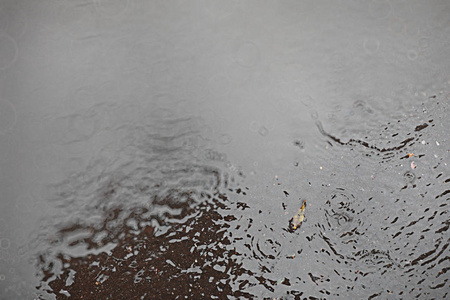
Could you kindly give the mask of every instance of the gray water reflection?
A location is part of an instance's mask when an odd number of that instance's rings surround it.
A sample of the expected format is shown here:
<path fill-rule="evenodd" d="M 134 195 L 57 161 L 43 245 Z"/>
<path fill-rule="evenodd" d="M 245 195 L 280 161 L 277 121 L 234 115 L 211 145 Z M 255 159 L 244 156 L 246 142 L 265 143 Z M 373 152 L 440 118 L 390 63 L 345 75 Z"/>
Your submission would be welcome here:
<path fill-rule="evenodd" d="M 450 46 L 450 7 L 447 1 L 384 1 L 244 2 L 196 1 L 188 3 L 132 0 L 4 1 L 0 5 L 0 299 L 43 298 L 194 298 L 379 299 L 448 298 L 449 262 L 448 217 L 450 68 L 447 57 Z M 306 198 L 305 220 L 296 230 L 289 224 Z"/>

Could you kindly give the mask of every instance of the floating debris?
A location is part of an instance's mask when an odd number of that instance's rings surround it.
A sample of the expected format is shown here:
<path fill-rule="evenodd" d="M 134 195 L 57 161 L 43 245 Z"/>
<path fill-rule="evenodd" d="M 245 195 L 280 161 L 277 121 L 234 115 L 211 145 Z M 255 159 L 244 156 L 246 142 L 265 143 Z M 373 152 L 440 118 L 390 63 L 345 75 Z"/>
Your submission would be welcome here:
<path fill-rule="evenodd" d="M 298 227 L 299 229 L 301 225 L 304 220 L 305 216 L 306 200 L 305 201 L 304 199 L 301 207 L 298 211 L 296 215 L 291 219 L 291 225 L 295 231 Z"/>

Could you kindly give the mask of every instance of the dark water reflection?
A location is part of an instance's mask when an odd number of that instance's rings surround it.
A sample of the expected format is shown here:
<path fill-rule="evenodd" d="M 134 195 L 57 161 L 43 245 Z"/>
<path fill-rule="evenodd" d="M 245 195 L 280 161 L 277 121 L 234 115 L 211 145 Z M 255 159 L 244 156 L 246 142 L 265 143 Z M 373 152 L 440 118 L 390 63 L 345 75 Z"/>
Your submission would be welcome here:
<path fill-rule="evenodd" d="M 305 223 L 297 230 L 291 230 L 289 220 L 301 204 L 301 199 L 290 201 L 294 194 L 302 195 L 302 191 L 285 189 L 282 178 L 275 178 L 272 188 L 278 196 L 272 203 L 272 210 L 264 209 L 258 198 L 261 193 L 245 186 L 246 176 L 242 171 L 230 171 L 225 156 L 213 150 L 186 146 L 188 141 L 198 133 L 190 126 L 192 118 L 159 120 L 156 128 L 144 127 L 139 139 L 119 158 L 95 161 L 88 168 L 55 186 L 54 204 L 62 207 L 60 216 L 48 222 L 44 239 L 37 240 L 40 249 L 36 265 L 41 282 L 38 288 L 42 297 L 53 295 L 60 299 L 70 296 L 80 299 L 103 298 L 236 298 L 273 297 L 311 299 L 344 297 L 373 298 L 443 298 L 447 296 L 449 262 L 447 166 L 448 149 L 435 145 L 447 142 L 434 140 L 448 123 L 444 118 L 450 107 L 433 97 L 404 117 L 372 131 L 363 139 L 342 140 L 320 122 L 316 132 L 324 137 L 321 156 L 329 156 L 324 171 L 315 174 L 314 182 L 323 182 L 315 188 L 314 198 L 308 200 Z M 130 125 L 130 132 L 138 130 Z M 417 167 L 412 169 L 412 159 Z"/>
<path fill-rule="evenodd" d="M 156 296 L 166 298 L 188 295 L 202 298 L 229 294 L 237 297 L 246 293 L 231 290 L 230 276 L 238 276 L 244 272 L 237 259 L 239 255 L 231 246 L 231 234 L 227 231 L 238 212 L 249 206 L 238 201 L 238 196 L 246 194 L 244 189 L 238 188 L 234 177 L 242 178 L 241 172 L 231 175 L 221 169 L 225 167 L 225 156 L 212 150 L 196 148 L 197 144 L 188 142 L 199 134 L 190 126 L 196 120 L 192 118 L 177 119 L 165 118 L 153 127 L 145 127 L 140 140 L 129 144 L 126 152 L 116 158 L 98 157 L 88 168 L 55 186 L 54 205 L 62 207 L 61 217 L 51 220 L 44 243 L 45 250 L 40 254 L 37 264 L 42 283 L 38 290 L 61 297 L 89 298 L 93 297 L 106 298 L 114 297 L 134 298 Z M 128 126 L 129 133 L 136 133 L 137 127 Z M 236 195 L 231 201 L 227 196 L 228 192 Z"/>

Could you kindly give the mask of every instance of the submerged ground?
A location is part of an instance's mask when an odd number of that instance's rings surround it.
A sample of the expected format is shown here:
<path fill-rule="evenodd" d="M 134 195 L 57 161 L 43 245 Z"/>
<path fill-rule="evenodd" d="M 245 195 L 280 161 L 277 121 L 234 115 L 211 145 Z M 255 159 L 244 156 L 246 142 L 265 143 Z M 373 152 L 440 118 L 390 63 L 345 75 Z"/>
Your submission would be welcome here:
<path fill-rule="evenodd" d="M 427 2 L 401 1 L 334 2 L 330 1 L 265 3 L 259 2 L 149 2 L 134 0 L 111 2 L 93 0 L 65 1 L 7 1 L 0 6 L 0 299 L 246 299 L 446 299 L 449 287 L 449 190 L 450 66 L 447 58 L 450 30 L 450 7 L 446 1 Z"/>

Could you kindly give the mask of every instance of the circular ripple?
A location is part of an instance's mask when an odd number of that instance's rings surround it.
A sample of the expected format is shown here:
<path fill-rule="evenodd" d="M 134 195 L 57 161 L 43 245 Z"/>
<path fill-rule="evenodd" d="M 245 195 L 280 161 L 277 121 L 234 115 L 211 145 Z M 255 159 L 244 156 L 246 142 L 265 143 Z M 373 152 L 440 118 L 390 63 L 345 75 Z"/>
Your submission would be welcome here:
<path fill-rule="evenodd" d="M 381 272 L 385 272 L 394 268 L 398 266 L 395 260 L 393 259 L 388 251 L 376 249 L 365 249 L 363 250 L 357 251 L 354 255 L 358 269 L 366 273 Z"/>
<path fill-rule="evenodd" d="M 6 238 L 2 238 L 1 240 L 0 238 L 0 248 L 4 250 L 9 249 L 11 244 L 11 241 L 10 240 Z"/>
<path fill-rule="evenodd" d="M 418 58 L 418 54 L 416 50 L 410 49 L 412 50 L 408 50 L 407 52 L 407 56 L 409 60 L 414 61 Z"/>
<path fill-rule="evenodd" d="M 16 42 L 13 38 L 6 34 L 2 34 L 1 36 L 0 34 L 0 70 L 4 70 L 9 68 L 17 59 L 18 53 L 18 48 Z"/>
<path fill-rule="evenodd" d="M 415 181 L 416 177 L 416 176 L 412 171 L 409 171 L 405 172 L 403 176 L 405 181 L 408 183 L 413 183 Z"/>
<path fill-rule="evenodd" d="M 225 145 L 231 143 L 232 139 L 232 137 L 228 134 L 221 134 L 219 137 L 219 141 L 218 139 L 219 144 Z"/>
<path fill-rule="evenodd" d="M 365 39 L 363 44 L 365 53 L 369 55 L 372 55 L 379 51 L 380 43 L 379 41 L 380 40 L 368 38 L 370 39 Z"/>
<path fill-rule="evenodd" d="M 309 95 L 301 95 L 300 98 L 301 103 L 306 106 L 306 107 L 311 108 L 315 107 L 316 100 Z"/>
<path fill-rule="evenodd" d="M 282 244 L 278 243 L 279 237 L 271 237 L 264 235 L 259 238 L 252 237 L 251 241 L 252 247 L 251 246 L 252 252 L 252 256 L 256 259 L 266 264 L 270 264 L 270 260 L 274 260 L 281 255 L 282 248 Z"/>
<path fill-rule="evenodd" d="M 353 107 L 360 111 L 367 113 L 373 113 L 373 111 L 364 100 L 357 100 L 353 103 Z"/>
<path fill-rule="evenodd" d="M 258 133 L 262 136 L 267 136 L 269 134 L 269 130 L 264 126 L 261 126 L 258 131 Z"/>
<path fill-rule="evenodd" d="M 364 224 L 361 214 L 364 210 L 357 202 L 357 200 L 353 194 L 348 192 L 343 189 L 337 189 L 329 195 L 324 207 L 326 223 L 324 225 L 326 231 L 335 233 L 338 238 L 341 239 L 341 242 L 347 244 L 354 241 L 356 236 L 363 235 L 365 231 Z"/>
<path fill-rule="evenodd" d="M 261 125 L 258 121 L 254 120 L 250 123 L 249 128 L 250 130 L 254 132 L 257 132 Z"/>

